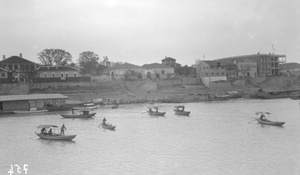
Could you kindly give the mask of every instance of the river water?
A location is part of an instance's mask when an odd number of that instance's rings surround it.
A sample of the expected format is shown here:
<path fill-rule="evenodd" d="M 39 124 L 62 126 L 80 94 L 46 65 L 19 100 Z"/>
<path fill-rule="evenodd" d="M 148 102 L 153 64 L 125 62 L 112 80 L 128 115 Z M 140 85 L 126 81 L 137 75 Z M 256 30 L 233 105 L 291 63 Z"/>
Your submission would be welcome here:
<path fill-rule="evenodd" d="M 22 167 L 27 164 L 28 175 L 65 175 L 70 174 L 77 175 L 101 174 L 105 175 L 116 174 L 128 175 L 137 174 L 176 174 L 185 175 L 197 174 L 212 175 L 222 174 L 239 175 L 300 175 L 300 108 L 299 101 L 287 99 L 273 100 L 247 100 L 241 99 L 220 102 L 188 103 L 184 104 L 191 113 L 189 117 L 175 116 L 173 110 L 174 104 L 158 104 L 160 111 L 166 111 L 166 117 L 151 117 L 144 113 L 147 109 L 148 104 L 139 104 L 121 105 L 119 109 L 111 109 L 107 106 L 96 110 L 96 118 L 86 119 L 64 119 L 57 113 L 45 113 L 41 115 L 10 115 L 0 117 L 0 174 L 7 174 L 13 164 Z M 65 134 L 78 134 L 74 141 L 51 141 L 39 139 L 35 134 L 36 127 L 41 124 L 65 125 L 67 129 Z M 256 111 L 270 111 L 272 120 L 287 122 L 281 127 L 262 125 L 254 121 Z M 104 116 L 108 122 L 117 126 L 115 131 L 106 130 L 98 126 Z M 18 174 L 15 166 L 13 174 Z M 19 174 L 25 174 L 24 170 Z"/>

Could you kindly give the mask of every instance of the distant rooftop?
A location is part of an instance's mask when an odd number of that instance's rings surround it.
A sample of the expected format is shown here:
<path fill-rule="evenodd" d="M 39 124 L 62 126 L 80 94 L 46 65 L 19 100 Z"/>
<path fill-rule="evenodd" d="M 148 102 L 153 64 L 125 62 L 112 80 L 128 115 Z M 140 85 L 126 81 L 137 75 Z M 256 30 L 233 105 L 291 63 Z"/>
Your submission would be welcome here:
<path fill-rule="evenodd" d="M 108 68 L 108 71 L 112 70 L 121 69 L 134 69 L 141 68 L 143 67 L 139 66 L 133 64 L 127 63 L 126 63 L 112 67 Z"/>
<path fill-rule="evenodd" d="M 21 57 L 17 56 L 12 56 L 10 57 L 5 59 L 1 61 L 0 60 L 0 64 L 38 64 L 33 62 L 32 62 Z"/>
<path fill-rule="evenodd" d="M 158 68 L 172 68 L 172 67 L 157 63 L 153 63 L 151 64 L 145 64 L 141 67 L 147 68 L 145 69 Z"/>

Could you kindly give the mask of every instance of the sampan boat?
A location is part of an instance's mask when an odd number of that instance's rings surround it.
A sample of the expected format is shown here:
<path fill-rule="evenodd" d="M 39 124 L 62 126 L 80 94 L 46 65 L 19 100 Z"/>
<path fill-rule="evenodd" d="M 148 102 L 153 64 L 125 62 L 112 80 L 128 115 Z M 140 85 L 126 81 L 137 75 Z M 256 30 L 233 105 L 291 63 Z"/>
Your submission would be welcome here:
<path fill-rule="evenodd" d="M 40 138 L 50 140 L 71 140 L 75 138 L 77 136 L 75 135 L 57 135 L 59 134 L 55 135 L 57 134 L 49 135 L 43 135 L 45 134 L 35 132 Z"/>
<path fill-rule="evenodd" d="M 261 117 L 255 119 L 257 120 L 257 121 L 262 124 L 269 125 L 277 126 L 281 126 L 286 123 L 284 122 L 282 122 L 272 121 L 265 118 L 265 115 L 269 115 L 268 116 L 272 113 L 266 112 L 256 112 L 255 114 Z"/>
<path fill-rule="evenodd" d="M 165 112 L 151 111 L 146 111 L 150 114 L 148 115 L 155 116 L 163 116 L 167 113 Z"/>
<path fill-rule="evenodd" d="M 256 119 L 259 123 L 267 125 L 282 126 L 284 123 L 285 125 L 285 122 L 281 122 L 266 120 L 262 120 L 259 118 Z"/>
<path fill-rule="evenodd" d="M 67 118 L 89 118 L 93 117 L 96 113 L 89 113 L 89 111 L 82 111 L 82 113 L 76 114 L 61 114 L 62 117 Z"/>
<path fill-rule="evenodd" d="M 55 133 L 55 132 L 50 135 L 46 133 L 39 133 L 35 132 L 41 139 L 52 140 L 62 140 L 69 141 L 75 138 L 78 135 L 63 135 Z M 53 125 L 40 125 L 36 128 L 39 129 L 43 128 L 48 129 L 53 128 L 57 128 L 57 126 Z"/>
<path fill-rule="evenodd" d="M 186 115 L 186 116 L 190 114 L 190 111 L 180 111 L 174 110 L 176 115 Z"/>
<path fill-rule="evenodd" d="M 184 111 L 184 106 L 175 106 L 174 109 L 175 114 L 178 115 L 185 115 L 186 116 L 190 114 L 190 111 Z"/>
<path fill-rule="evenodd" d="M 117 127 L 115 126 L 114 126 L 111 124 L 105 123 L 107 124 L 101 123 L 102 128 L 106 129 L 113 130 Z"/>

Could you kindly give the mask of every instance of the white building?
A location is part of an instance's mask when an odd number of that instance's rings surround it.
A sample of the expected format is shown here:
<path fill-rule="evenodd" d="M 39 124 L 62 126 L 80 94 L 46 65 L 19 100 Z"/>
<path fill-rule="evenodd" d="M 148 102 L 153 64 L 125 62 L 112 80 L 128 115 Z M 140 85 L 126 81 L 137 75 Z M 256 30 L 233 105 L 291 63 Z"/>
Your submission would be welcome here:
<path fill-rule="evenodd" d="M 157 63 L 153 63 L 151 64 L 145 64 L 141 67 L 145 68 L 145 73 L 147 78 L 152 79 L 166 79 L 170 78 L 174 76 L 174 68 L 172 67 Z"/>

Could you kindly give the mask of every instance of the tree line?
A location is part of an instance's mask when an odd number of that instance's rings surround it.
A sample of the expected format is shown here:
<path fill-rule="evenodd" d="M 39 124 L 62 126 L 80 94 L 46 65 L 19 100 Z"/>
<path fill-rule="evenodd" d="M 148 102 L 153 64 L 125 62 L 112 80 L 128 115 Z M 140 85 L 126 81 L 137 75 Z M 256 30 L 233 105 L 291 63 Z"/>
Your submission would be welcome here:
<path fill-rule="evenodd" d="M 109 61 L 108 57 L 106 55 L 101 61 L 99 56 L 95 53 L 91 51 L 85 51 L 79 54 L 78 62 L 78 66 L 81 74 L 102 74 L 105 69 L 114 65 L 123 64 L 122 62 L 113 62 Z M 42 65 L 47 66 L 67 66 L 76 67 L 76 65 L 72 60 L 72 55 L 68 52 L 64 50 L 60 49 L 45 49 L 43 50 L 37 54 L 38 59 L 41 63 Z"/>
<path fill-rule="evenodd" d="M 113 62 L 108 60 L 110 59 L 106 56 L 105 55 L 101 61 L 100 57 L 97 54 L 91 51 L 84 51 L 79 54 L 78 62 L 78 66 L 81 74 L 101 75 L 104 71 L 106 68 L 114 66 L 123 64 L 125 63 L 119 62 Z M 45 49 L 43 50 L 37 54 L 37 56 L 42 65 L 47 66 L 66 66 L 77 67 L 75 63 L 72 60 L 72 55 L 68 52 L 64 50 L 60 49 Z M 186 66 L 177 68 L 175 68 L 175 74 L 183 76 L 194 76 L 195 72 L 194 67 L 190 67 Z"/>

